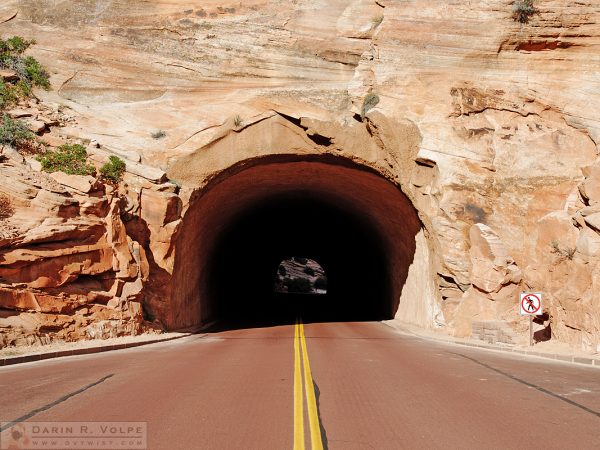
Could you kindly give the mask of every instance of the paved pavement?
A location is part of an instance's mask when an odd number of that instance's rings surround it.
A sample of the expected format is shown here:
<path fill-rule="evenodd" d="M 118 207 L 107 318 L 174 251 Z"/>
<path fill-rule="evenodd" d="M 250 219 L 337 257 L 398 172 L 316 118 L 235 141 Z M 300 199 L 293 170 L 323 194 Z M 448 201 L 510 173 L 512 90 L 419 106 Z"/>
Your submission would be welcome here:
<path fill-rule="evenodd" d="M 147 422 L 149 449 L 319 449 L 500 449 L 600 449 L 600 373 L 597 368 L 565 364 L 429 341 L 400 334 L 381 323 L 313 323 L 221 331 L 138 348 L 28 363 L 0 368 L 0 421 L 59 421 Z"/>

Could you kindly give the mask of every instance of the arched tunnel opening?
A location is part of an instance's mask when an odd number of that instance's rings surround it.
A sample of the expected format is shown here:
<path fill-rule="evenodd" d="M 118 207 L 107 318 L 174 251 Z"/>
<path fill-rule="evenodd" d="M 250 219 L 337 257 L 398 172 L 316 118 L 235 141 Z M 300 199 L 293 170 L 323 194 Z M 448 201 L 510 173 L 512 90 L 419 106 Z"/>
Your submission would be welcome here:
<path fill-rule="evenodd" d="M 169 328 L 174 329 L 217 323 L 243 327 L 274 325 L 293 322 L 298 314 L 306 321 L 355 321 L 393 319 L 415 252 L 415 237 L 421 226 L 414 207 L 398 187 L 375 171 L 342 158 L 307 157 L 295 159 L 289 158 L 260 160 L 228 170 L 192 198 L 179 235 L 174 273 L 174 284 Z M 291 255 L 301 256 L 318 262 L 327 274 L 327 290 L 325 295 L 277 292 L 273 286 L 280 263 Z"/>

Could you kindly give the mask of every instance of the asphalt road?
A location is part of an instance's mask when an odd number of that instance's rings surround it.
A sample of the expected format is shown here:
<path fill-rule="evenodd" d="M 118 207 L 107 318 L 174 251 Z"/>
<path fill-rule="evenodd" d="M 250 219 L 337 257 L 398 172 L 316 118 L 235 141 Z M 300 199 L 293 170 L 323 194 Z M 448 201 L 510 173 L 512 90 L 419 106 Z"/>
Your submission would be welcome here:
<path fill-rule="evenodd" d="M 0 420 L 6 422 L 23 420 L 41 422 L 146 422 L 149 449 L 300 449 L 322 448 L 350 450 L 359 449 L 600 449 L 600 370 L 453 345 L 432 342 L 399 334 L 381 323 L 361 323 L 323 323 L 231 330 L 121 351 L 57 359 L 0 368 Z"/>

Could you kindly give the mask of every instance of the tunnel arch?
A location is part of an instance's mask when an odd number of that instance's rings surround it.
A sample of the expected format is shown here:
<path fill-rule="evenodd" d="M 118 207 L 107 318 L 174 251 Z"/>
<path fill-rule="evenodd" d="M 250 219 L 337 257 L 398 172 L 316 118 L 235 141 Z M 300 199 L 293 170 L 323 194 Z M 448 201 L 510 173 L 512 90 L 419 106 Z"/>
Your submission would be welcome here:
<path fill-rule="evenodd" d="M 343 157 L 328 155 L 275 155 L 241 162 L 222 172 L 203 188 L 197 190 L 192 196 L 179 233 L 173 275 L 173 289 L 168 327 L 174 329 L 192 327 L 231 317 L 267 317 L 271 312 L 280 317 L 290 314 L 265 293 L 272 288 L 272 274 L 283 257 L 290 254 L 301 254 L 318 259 L 329 275 L 330 302 L 327 307 L 328 320 L 374 320 L 392 318 L 397 310 L 402 290 L 415 255 L 415 237 L 422 227 L 415 208 L 399 187 L 372 168 Z M 299 230 L 315 229 L 314 239 L 299 238 L 303 233 L 292 232 L 286 236 L 280 232 L 282 220 Z M 318 305 L 311 309 L 312 314 L 319 310 Z"/>

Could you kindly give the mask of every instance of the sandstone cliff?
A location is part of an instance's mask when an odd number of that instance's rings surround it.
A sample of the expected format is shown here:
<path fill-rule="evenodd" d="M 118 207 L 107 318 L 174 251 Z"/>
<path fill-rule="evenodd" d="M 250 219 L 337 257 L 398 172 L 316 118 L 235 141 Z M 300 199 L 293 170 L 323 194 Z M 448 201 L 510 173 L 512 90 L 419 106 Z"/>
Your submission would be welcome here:
<path fill-rule="evenodd" d="M 515 315 L 520 290 L 542 290 L 547 314 L 538 325 L 539 332 L 583 350 L 600 352 L 600 161 L 598 157 L 600 85 L 600 8 L 595 1 L 538 0 L 535 13 L 526 24 L 513 20 L 511 0 L 459 1 L 323 0 L 221 2 L 93 0 L 80 1 L 8 0 L 0 5 L 0 33 L 26 35 L 39 43 L 31 52 L 50 69 L 53 91 L 37 93 L 45 106 L 69 111 L 70 120 L 46 133 L 46 139 L 78 139 L 88 143 L 92 159 L 102 163 L 112 153 L 126 159 L 128 174 L 117 192 L 95 182 L 48 176 L 14 154 L 1 164 L 0 190 L 15 203 L 15 215 L 3 221 L 0 252 L 1 345 L 12 345 L 27 340 L 70 339 L 116 333 L 140 332 L 143 307 L 147 321 L 169 324 L 171 287 L 180 231 L 196 195 L 216 176 L 238 163 L 279 153 L 294 155 L 334 154 L 368 166 L 400 186 L 417 210 L 423 228 L 398 315 L 403 319 L 463 336 L 471 334 L 473 322 L 501 321 L 522 338 L 526 324 Z M 367 93 L 376 93 L 379 100 L 362 121 L 357 119 Z M 424 299 L 428 307 L 410 303 Z"/>

